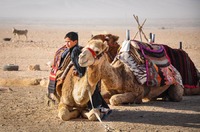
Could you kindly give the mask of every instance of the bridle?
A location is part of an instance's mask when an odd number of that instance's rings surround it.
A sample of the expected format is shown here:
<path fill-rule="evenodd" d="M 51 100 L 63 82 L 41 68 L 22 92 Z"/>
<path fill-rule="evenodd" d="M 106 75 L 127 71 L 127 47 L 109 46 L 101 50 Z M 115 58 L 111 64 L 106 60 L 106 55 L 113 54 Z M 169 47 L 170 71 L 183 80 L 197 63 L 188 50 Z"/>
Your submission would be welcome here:
<path fill-rule="evenodd" d="M 95 60 L 96 59 L 100 59 L 103 55 L 105 51 L 105 50 L 98 54 L 96 54 L 94 50 L 88 47 L 87 48 L 91 53 Z"/>

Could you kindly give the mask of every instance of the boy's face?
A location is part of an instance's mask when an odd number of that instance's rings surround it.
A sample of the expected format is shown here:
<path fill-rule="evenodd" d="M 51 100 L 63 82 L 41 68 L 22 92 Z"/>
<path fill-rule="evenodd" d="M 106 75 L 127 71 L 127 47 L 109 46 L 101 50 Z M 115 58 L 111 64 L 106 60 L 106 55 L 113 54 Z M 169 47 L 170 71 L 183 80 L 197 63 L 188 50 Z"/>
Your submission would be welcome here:
<path fill-rule="evenodd" d="M 66 44 L 65 44 L 67 48 L 71 48 L 75 46 L 77 44 L 77 40 L 74 41 L 67 37 L 66 39 L 65 37 L 65 40 Z"/>

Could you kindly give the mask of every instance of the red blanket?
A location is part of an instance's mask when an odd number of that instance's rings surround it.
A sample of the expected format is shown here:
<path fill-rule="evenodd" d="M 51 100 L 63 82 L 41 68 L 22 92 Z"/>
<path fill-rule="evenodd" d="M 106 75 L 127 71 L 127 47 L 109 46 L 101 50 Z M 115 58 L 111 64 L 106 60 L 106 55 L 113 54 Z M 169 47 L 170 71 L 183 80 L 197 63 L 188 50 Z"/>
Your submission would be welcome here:
<path fill-rule="evenodd" d="M 198 81 L 197 70 L 194 64 L 186 52 L 180 49 L 173 49 L 166 45 L 163 45 L 169 57 L 172 64 L 180 73 L 182 77 L 183 84 L 185 88 L 197 88 Z"/>

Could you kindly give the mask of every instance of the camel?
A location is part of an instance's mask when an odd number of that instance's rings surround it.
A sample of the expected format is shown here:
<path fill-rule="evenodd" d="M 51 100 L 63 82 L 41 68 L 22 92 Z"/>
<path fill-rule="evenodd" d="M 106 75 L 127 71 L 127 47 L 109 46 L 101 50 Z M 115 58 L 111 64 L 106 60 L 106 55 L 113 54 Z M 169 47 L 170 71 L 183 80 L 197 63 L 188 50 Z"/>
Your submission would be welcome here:
<path fill-rule="evenodd" d="M 59 102 L 58 107 L 58 117 L 63 120 L 65 121 L 79 117 L 81 115 L 85 118 L 86 118 L 93 121 L 93 120 L 97 120 L 97 118 L 95 115 L 95 113 L 99 115 L 97 116 L 100 116 L 100 113 L 98 109 L 93 109 L 88 112 L 87 109 L 87 104 L 89 101 L 89 95 L 88 90 L 93 94 L 96 87 L 96 80 L 100 79 L 98 78 L 96 78 L 95 74 L 96 74 L 94 70 L 87 69 L 85 74 L 83 77 L 79 78 L 78 76 L 74 76 L 73 73 L 73 68 L 75 67 L 71 67 L 65 79 L 63 84 Z M 90 81 L 86 81 L 89 77 Z"/>
<path fill-rule="evenodd" d="M 112 37 L 109 42 L 108 45 L 109 45 L 109 49 L 106 53 L 108 56 L 108 60 L 111 64 L 117 54 L 120 48 L 120 45 L 116 42 L 119 38 L 118 36 L 110 34 L 104 34 L 106 35 L 99 34 L 101 35 L 97 35 L 91 38 L 96 39 L 100 39 L 104 41 L 105 41 L 108 36 L 110 39 L 110 35 Z M 198 80 L 197 87 L 195 88 L 184 88 L 184 95 L 199 95 L 200 93 L 200 75 L 198 69 L 197 71 Z M 183 56 L 184 53 L 184 55 L 187 59 L 185 60 L 191 60 L 187 54 L 186 52 L 185 52 L 181 49 L 173 49 L 166 45 L 164 45 L 165 49 L 167 52 L 167 54 L 170 54 L 176 52 L 181 52 Z M 180 72 L 176 64 L 173 64 L 173 61 L 172 64 L 181 74 L 181 75 L 184 74 Z M 174 58 L 172 56 L 168 55 L 171 61 L 171 59 L 173 60 Z M 169 51 L 169 49 L 173 51 L 174 52 Z M 115 40 L 113 43 L 112 40 Z M 184 76 L 181 77 L 184 79 Z"/>
<path fill-rule="evenodd" d="M 108 61 L 111 63 L 113 61 L 119 50 L 120 45 L 116 42 L 114 43 L 112 42 L 111 44 L 107 44 L 109 45 L 109 49 L 106 53 L 108 56 Z M 199 95 L 200 93 L 200 75 L 198 69 L 197 71 L 197 75 L 199 79 L 198 80 L 197 88 L 184 88 L 184 95 Z M 107 35 L 97 35 L 92 38 L 99 39 L 100 39 L 104 41 Z M 186 52 L 185 52 L 180 49 L 180 52 L 182 52 L 186 54 L 183 56 L 186 56 L 188 61 L 189 59 L 190 61 L 190 59 Z M 179 49 L 171 49 L 173 48 L 168 47 L 168 49 L 171 48 L 170 49 L 175 51 L 179 51 Z M 179 68 L 177 66 L 172 63 L 172 64 L 175 68 Z M 116 35 L 112 35 L 110 34 L 108 35 L 114 36 Z M 118 37 L 116 41 L 120 38 Z M 172 59 L 174 58 L 171 58 L 169 55 L 170 59 Z M 165 48 L 167 47 L 164 44 Z M 168 50 L 166 51 L 168 52 Z"/>
<path fill-rule="evenodd" d="M 108 51 L 106 53 L 108 56 L 108 61 L 111 63 L 114 59 L 118 51 L 120 46 L 117 42 L 119 38 L 120 37 L 115 35 L 109 34 L 98 34 L 100 35 L 96 35 L 91 38 L 91 40 L 100 39 L 104 42 L 107 41 L 107 43 L 109 47 Z"/>
<path fill-rule="evenodd" d="M 168 98 L 172 101 L 177 101 L 177 102 L 182 100 L 183 92 L 183 87 L 180 85 L 166 85 L 162 87 L 148 87 L 144 85 L 141 85 L 137 82 L 135 77 L 128 67 L 121 62 L 119 61 L 115 61 L 115 63 L 110 64 L 108 60 L 108 56 L 105 54 L 108 50 L 109 46 L 108 48 L 107 42 L 103 42 L 103 41 L 99 39 L 100 40 L 93 40 L 89 41 L 82 51 L 82 52 L 79 56 L 79 62 L 80 66 L 95 70 L 95 77 L 96 79 L 101 79 L 103 87 L 110 93 L 109 102 L 112 105 L 120 105 L 126 103 L 142 103 L 142 99 L 145 98 L 151 99 L 159 97 L 159 96 L 167 90 L 168 90 Z M 98 82 L 97 80 L 95 81 Z"/>
<path fill-rule="evenodd" d="M 58 117 L 63 120 L 68 120 L 76 118 L 80 115 L 90 120 L 97 120 L 96 113 L 99 117 L 101 116 L 98 109 L 92 109 L 92 110 L 88 112 L 87 108 L 87 104 L 89 101 L 88 89 L 91 93 L 91 95 L 93 94 L 96 87 L 97 83 L 100 79 L 97 75 L 97 71 L 96 68 L 87 68 L 86 72 L 84 76 L 80 78 L 76 76 L 73 75 L 73 71 L 74 67 L 71 67 L 68 72 L 60 88 L 59 84 L 58 83 L 56 89 L 57 95 L 56 97 L 59 102 L 58 109 Z M 119 37 L 114 35 L 108 34 L 104 35 L 94 36 L 95 37 L 91 38 L 95 40 L 100 38 L 103 41 L 107 42 L 108 46 L 113 46 L 117 41 Z M 115 49 L 118 48 L 117 46 Z M 109 54 L 108 55 L 110 58 Z"/>

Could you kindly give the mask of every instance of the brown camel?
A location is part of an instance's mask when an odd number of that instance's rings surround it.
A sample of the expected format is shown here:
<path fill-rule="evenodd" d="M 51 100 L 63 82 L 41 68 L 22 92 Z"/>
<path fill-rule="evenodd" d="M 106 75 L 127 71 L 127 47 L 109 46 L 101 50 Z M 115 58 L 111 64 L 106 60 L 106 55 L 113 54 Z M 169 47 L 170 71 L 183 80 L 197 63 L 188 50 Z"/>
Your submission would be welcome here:
<path fill-rule="evenodd" d="M 113 38 L 109 40 L 115 40 L 115 42 L 110 41 L 108 42 L 109 48 L 109 49 L 106 53 L 108 56 L 108 61 L 111 63 L 114 59 L 118 52 L 120 45 L 116 42 L 119 38 L 120 37 L 113 35 L 110 34 L 106 35 L 97 35 L 92 38 L 95 39 L 100 39 L 104 41 L 105 41 L 108 35 L 110 39 L 110 35 L 112 38 L 113 36 Z M 200 93 L 200 75 L 198 70 L 197 69 L 197 73 L 198 79 L 197 88 L 184 88 L 184 95 L 199 95 Z M 166 50 L 167 54 L 173 54 L 175 51 L 179 52 L 178 51 L 185 53 L 185 55 L 183 56 L 187 57 L 187 60 L 191 60 L 187 54 L 188 53 L 184 52 L 183 51 L 182 49 L 178 50 L 180 49 L 173 49 L 171 48 L 169 46 L 168 50 L 169 48 L 174 51 L 174 52 L 170 52 L 167 50 Z M 172 65 L 181 73 L 183 80 L 184 78 L 183 73 L 181 72 L 177 66 L 178 65 L 174 65 L 172 61 Z M 168 55 L 170 58 L 170 60 L 173 59 L 171 60 L 175 59 L 170 57 L 172 56 Z M 166 49 L 166 47 L 164 44 L 165 48 Z"/>
<path fill-rule="evenodd" d="M 82 78 L 73 75 L 73 67 L 71 67 L 65 78 L 63 85 L 57 85 L 56 91 L 57 91 L 58 96 L 57 96 L 59 103 L 58 112 L 58 116 L 63 120 L 69 120 L 75 118 L 77 118 L 80 114 L 84 117 L 89 119 L 90 120 L 97 120 L 97 118 L 95 115 L 95 113 L 99 115 L 100 117 L 100 113 L 97 109 L 93 109 L 89 112 L 85 109 L 87 109 L 87 103 L 89 102 L 88 89 L 89 89 L 92 95 L 96 87 L 97 83 L 100 79 L 97 75 L 97 70 L 94 68 L 87 68 L 86 73 Z M 110 53 L 115 54 L 117 54 L 112 51 L 116 52 L 118 47 L 120 47 L 116 44 L 119 37 L 114 35 L 108 34 L 104 34 L 106 35 L 101 35 L 95 36 L 91 39 L 100 39 L 103 41 L 107 42 L 108 46 L 112 46 L 114 47 L 109 49 L 112 49 L 106 54 L 111 58 L 113 57 L 108 54 Z M 59 87 L 62 86 L 62 88 Z M 86 80 L 88 79 L 89 81 Z"/>
<path fill-rule="evenodd" d="M 73 119 L 78 117 L 81 115 L 84 117 L 89 119 L 90 120 L 97 120 L 97 118 L 95 115 L 95 113 L 99 115 L 100 116 L 99 110 L 95 109 L 92 109 L 92 110 L 88 112 L 87 109 L 87 104 L 89 101 L 89 95 L 88 90 L 93 94 L 96 87 L 96 83 L 99 79 L 96 75 L 96 71 L 92 69 L 88 68 L 84 76 L 80 78 L 76 76 L 73 75 L 73 68 L 75 67 L 72 67 L 67 74 L 63 84 L 61 93 L 60 100 L 58 108 L 58 114 L 59 118 L 66 121 L 67 120 Z"/>
<path fill-rule="evenodd" d="M 106 53 L 108 56 L 108 61 L 111 63 L 114 59 L 117 54 L 118 51 L 120 46 L 117 42 L 119 38 L 120 37 L 115 35 L 109 34 L 101 34 L 93 36 L 91 40 L 100 39 L 104 42 L 106 41 L 109 47 L 108 51 Z"/>
<path fill-rule="evenodd" d="M 142 85 L 138 84 L 135 77 L 128 67 L 127 67 L 122 63 L 119 61 L 117 61 L 111 65 L 108 60 L 106 54 L 103 54 L 108 50 L 108 46 L 105 41 L 104 43 L 102 40 L 91 40 L 88 44 L 83 50 L 81 54 L 79 56 L 79 63 L 82 67 L 86 67 L 89 69 L 94 69 L 96 70 L 95 74 L 97 74 L 94 76 L 102 80 L 102 84 L 110 93 L 110 97 L 109 101 L 111 105 L 119 105 L 125 103 L 142 103 L 142 99 L 144 98 L 148 98 L 150 99 L 155 98 L 162 94 L 162 93 L 168 89 L 168 95 L 170 100 L 175 101 L 180 101 L 182 100 L 183 92 L 183 88 L 179 85 L 174 85 L 168 86 L 168 85 L 161 87 L 149 87 Z"/>

